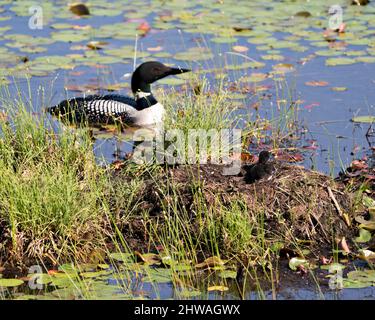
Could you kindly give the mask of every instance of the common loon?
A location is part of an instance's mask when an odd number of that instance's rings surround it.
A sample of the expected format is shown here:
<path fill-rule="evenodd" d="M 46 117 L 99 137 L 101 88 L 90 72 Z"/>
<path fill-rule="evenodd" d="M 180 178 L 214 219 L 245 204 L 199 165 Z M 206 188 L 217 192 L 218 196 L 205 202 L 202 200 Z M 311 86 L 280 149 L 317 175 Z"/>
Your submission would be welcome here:
<path fill-rule="evenodd" d="M 47 111 L 53 115 L 62 117 L 70 122 L 81 123 L 86 121 L 90 124 L 111 124 L 118 122 L 125 124 L 139 126 L 147 126 L 156 124 L 162 122 L 164 111 L 163 105 L 159 103 L 151 93 L 151 84 L 156 81 L 170 75 L 174 75 L 189 72 L 189 69 L 175 68 L 169 67 L 159 62 L 153 61 L 143 63 L 133 72 L 131 80 L 131 88 L 135 98 L 116 94 L 100 95 L 92 95 L 85 97 L 79 97 L 65 100 L 54 106 L 48 108 Z"/>

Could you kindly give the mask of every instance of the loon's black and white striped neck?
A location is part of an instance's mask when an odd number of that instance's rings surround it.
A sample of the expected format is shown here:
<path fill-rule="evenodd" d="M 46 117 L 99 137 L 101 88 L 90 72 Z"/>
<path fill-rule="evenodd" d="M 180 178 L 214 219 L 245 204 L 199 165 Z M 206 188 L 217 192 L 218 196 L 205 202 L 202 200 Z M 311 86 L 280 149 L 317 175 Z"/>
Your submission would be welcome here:
<path fill-rule="evenodd" d="M 158 103 L 158 102 L 152 94 L 151 92 L 146 92 L 138 91 L 135 93 L 136 109 L 139 111 L 150 107 Z"/>
<path fill-rule="evenodd" d="M 54 106 L 47 109 L 50 114 L 57 116 L 61 116 L 70 122 L 78 123 L 87 122 L 90 124 L 110 124 L 118 121 L 124 124 L 143 126 L 153 125 L 162 121 L 164 112 L 164 108 L 155 98 L 151 92 L 151 84 L 156 81 L 170 75 L 174 75 L 190 71 L 186 69 L 168 67 L 158 62 L 145 62 L 138 67 L 133 73 L 131 81 L 131 86 L 134 98 L 114 94 L 102 95 L 93 95 L 85 97 L 81 97 L 65 100 Z"/>

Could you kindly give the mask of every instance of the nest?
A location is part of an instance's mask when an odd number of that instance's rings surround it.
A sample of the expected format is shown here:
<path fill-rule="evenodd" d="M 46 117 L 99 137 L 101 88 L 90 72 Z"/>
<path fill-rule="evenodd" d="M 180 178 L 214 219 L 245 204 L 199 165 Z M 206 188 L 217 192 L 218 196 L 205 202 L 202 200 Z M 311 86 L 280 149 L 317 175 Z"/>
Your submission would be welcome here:
<path fill-rule="evenodd" d="M 275 163 L 276 170 L 273 175 L 250 184 L 244 181 L 244 166 L 238 176 L 229 176 L 223 175 L 223 166 L 207 164 L 208 165 L 180 166 L 166 169 L 161 180 L 158 185 L 167 185 L 168 183 L 179 190 L 170 197 L 178 195 L 177 203 L 193 212 L 196 208 L 194 202 L 194 186 L 200 185 L 200 191 L 204 198 L 207 206 L 216 209 L 218 196 L 223 205 L 230 207 L 231 203 L 240 199 L 245 204 L 250 221 L 255 221 L 254 217 L 262 215 L 264 220 L 262 224 L 266 239 L 275 242 L 280 241 L 284 243 L 286 247 L 297 247 L 302 243 L 320 252 L 325 248 L 331 249 L 333 241 L 345 237 L 351 239 L 355 232 L 351 226 L 354 216 L 354 196 L 346 190 L 344 184 L 318 172 L 308 170 L 299 166 L 280 163 Z M 143 199 L 143 209 L 147 209 L 151 215 L 159 215 L 165 206 L 165 192 L 162 198 L 155 188 L 155 180 L 150 180 L 142 191 Z M 138 233 L 147 233 L 138 229 Z M 136 243 L 139 247 L 141 241 Z M 190 218 L 194 219 L 193 213 Z"/>

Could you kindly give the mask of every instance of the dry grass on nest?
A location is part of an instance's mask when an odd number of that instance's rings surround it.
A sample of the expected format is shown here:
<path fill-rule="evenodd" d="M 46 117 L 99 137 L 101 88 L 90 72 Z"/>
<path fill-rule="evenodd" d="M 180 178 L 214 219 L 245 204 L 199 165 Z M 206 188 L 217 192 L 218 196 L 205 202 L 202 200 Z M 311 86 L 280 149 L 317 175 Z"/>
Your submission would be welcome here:
<path fill-rule="evenodd" d="M 246 184 L 242 175 L 236 176 L 222 176 L 222 166 L 214 165 L 188 166 L 178 166 L 174 168 L 169 168 L 158 184 L 160 186 L 174 186 L 160 193 L 155 186 L 155 182 L 150 180 L 142 192 L 142 207 L 154 216 L 160 216 L 173 197 L 180 208 L 185 208 L 186 212 L 190 212 L 186 224 L 191 226 L 193 235 L 199 229 L 198 220 L 194 223 L 201 206 L 197 204 L 196 186 L 200 185 L 199 190 L 209 211 L 217 214 L 217 223 L 221 219 L 222 211 L 221 205 L 231 208 L 234 202 L 239 200 L 243 202 L 247 212 L 249 225 L 255 228 L 263 228 L 265 241 L 270 245 L 276 242 L 282 242 L 284 246 L 293 249 L 297 248 L 300 244 L 306 245 L 318 254 L 327 248 L 331 248 L 335 240 L 344 236 L 350 239 L 354 234 L 351 221 L 354 217 L 355 200 L 352 194 L 346 190 L 344 184 L 318 172 L 307 170 L 300 166 L 276 163 L 276 172 L 270 180 L 261 180 L 251 184 Z M 147 239 L 147 227 L 139 223 L 139 219 L 134 219 L 133 228 L 136 224 L 137 240 L 133 244 L 139 247 L 143 241 L 139 239 L 139 234 L 144 234 Z M 127 239 L 132 238 L 132 232 L 128 232 Z M 231 249 L 229 246 L 220 249 Z"/>

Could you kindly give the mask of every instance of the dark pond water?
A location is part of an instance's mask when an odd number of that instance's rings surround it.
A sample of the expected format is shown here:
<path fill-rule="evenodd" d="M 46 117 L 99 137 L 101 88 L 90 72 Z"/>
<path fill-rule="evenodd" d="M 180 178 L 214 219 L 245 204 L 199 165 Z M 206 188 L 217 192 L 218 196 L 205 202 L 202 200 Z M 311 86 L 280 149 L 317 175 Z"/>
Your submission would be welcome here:
<path fill-rule="evenodd" d="M 297 144 L 304 156 L 303 165 L 326 173 L 337 174 L 343 166 L 348 166 L 353 159 L 370 155 L 375 138 L 368 134 L 371 123 L 355 123 L 350 120 L 355 116 L 375 116 L 375 2 L 363 7 L 348 5 L 349 1 L 215 1 L 147 1 L 90 1 L 90 17 L 78 17 L 70 12 L 65 1 L 40 2 L 37 12 L 42 13 L 34 22 L 41 22 L 42 29 L 30 29 L 29 20 L 34 11 L 28 11 L 36 2 L 0 0 L 0 77 L 3 84 L 9 85 L 10 96 L 20 92 L 29 100 L 29 85 L 34 112 L 41 113 L 45 107 L 68 97 L 98 92 L 105 93 L 107 88 L 128 95 L 130 78 L 122 76 L 133 71 L 135 44 L 137 48 L 136 65 L 146 60 L 156 60 L 193 69 L 201 77 L 207 77 L 211 83 L 211 90 L 215 90 L 216 80 L 214 69 L 227 75 L 229 88 L 236 80 L 245 85 L 258 86 L 260 94 L 270 97 L 263 100 L 259 108 L 259 116 L 269 119 L 278 115 L 276 94 L 277 78 L 284 77 L 293 92 L 293 100 L 299 100 L 299 120 L 304 132 Z M 123 137 L 98 137 L 95 146 L 96 155 L 110 162 L 115 159 L 113 154 L 116 146 L 120 148 L 121 156 L 131 151 L 132 143 Z M 345 33 L 332 32 L 324 34 L 331 18 L 328 14 L 329 6 L 339 3 L 342 7 Z M 319 294 L 313 288 L 285 288 L 277 294 L 279 299 L 297 299 L 318 298 Z M 344 298 L 373 298 L 373 288 L 357 290 L 352 289 L 324 295 L 327 299 Z M 254 119 L 257 113 L 252 106 L 258 100 L 248 95 L 236 102 L 238 113 Z M 170 284 L 160 284 L 163 299 L 171 297 L 173 291 Z M 92 51 L 86 45 L 93 41 L 103 41 L 102 50 Z M 178 77 L 173 84 L 178 91 L 185 81 Z M 153 86 L 169 89 L 168 81 L 161 81 Z M 250 292 L 248 298 L 255 297 L 256 293 Z M 254 69 L 254 61 L 262 63 Z M 265 292 L 265 297 L 272 297 L 272 293 Z M 312 144 L 318 148 L 303 148 Z M 287 73 L 280 73 L 282 69 L 287 69 Z M 255 73 L 255 78 L 248 78 Z"/>

